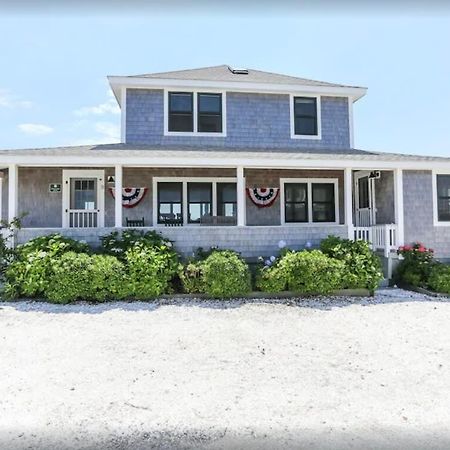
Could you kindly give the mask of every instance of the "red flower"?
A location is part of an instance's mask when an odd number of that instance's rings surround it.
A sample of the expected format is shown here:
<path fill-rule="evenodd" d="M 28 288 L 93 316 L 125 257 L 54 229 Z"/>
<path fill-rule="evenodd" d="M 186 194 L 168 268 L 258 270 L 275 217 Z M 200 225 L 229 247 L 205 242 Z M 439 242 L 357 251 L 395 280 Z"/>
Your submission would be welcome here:
<path fill-rule="evenodd" d="M 408 245 L 404 245 L 406 246 L 403 246 L 403 250 L 406 251 L 411 251 L 412 249 L 412 247 Z"/>
<path fill-rule="evenodd" d="M 421 245 L 418 249 L 419 252 L 422 253 L 426 252 L 426 248 L 422 246 Z"/>

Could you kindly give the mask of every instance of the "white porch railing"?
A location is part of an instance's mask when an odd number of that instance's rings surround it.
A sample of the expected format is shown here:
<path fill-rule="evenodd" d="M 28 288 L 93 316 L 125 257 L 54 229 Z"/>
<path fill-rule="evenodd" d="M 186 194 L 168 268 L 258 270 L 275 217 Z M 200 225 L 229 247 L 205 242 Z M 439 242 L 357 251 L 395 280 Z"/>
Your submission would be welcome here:
<path fill-rule="evenodd" d="M 69 228 L 93 228 L 98 226 L 98 210 L 75 210 L 71 209 L 73 210 L 69 210 Z"/>
<path fill-rule="evenodd" d="M 384 225 L 376 225 L 368 227 L 354 227 L 354 240 L 363 240 L 370 243 L 373 250 L 383 250 L 386 258 L 392 250 L 396 250 L 398 246 L 397 241 L 397 225 L 393 224 L 388 224 Z"/>

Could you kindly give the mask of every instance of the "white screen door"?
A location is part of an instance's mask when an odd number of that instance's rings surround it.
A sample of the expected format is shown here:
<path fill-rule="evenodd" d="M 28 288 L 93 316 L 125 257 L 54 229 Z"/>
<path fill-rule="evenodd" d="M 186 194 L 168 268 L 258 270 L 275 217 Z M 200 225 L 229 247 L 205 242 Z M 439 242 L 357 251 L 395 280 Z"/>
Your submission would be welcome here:
<path fill-rule="evenodd" d="M 355 216 L 356 226 L 367 227 L 375 225 L 376 221 L 375 214 L 376 214 L 375 203 L 375 198 L 374 179 L 369 177 L 369 173 L 367 172 L 355 173 Z"/>
<path fill-rule="evenodd" d="M 104 226 L 104 172 L 96 170 L 63 170 L 63 227 L 68 228 L 95 228 Z"/>

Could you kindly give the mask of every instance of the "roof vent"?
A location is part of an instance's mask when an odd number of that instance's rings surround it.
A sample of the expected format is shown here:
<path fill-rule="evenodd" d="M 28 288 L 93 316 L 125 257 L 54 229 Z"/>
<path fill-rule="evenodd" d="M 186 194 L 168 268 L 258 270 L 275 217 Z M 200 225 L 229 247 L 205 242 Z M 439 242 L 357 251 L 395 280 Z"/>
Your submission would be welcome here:
<path fill-rule="evenodd" d="M 233 68 L 229 66 L 228 65 L 228 69 L 234 74 L 239 75 L 248 75 L 248 69 L 242 68 Z"/>

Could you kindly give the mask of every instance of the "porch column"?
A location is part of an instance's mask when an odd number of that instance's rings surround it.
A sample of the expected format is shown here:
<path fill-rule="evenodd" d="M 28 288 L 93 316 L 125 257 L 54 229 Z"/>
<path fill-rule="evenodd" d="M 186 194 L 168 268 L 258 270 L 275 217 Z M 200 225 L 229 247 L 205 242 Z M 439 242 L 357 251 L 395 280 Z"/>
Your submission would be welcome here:
<path fill-rule="evenodd" d="M 246 226 L 246 208 L 245 201 L 246 203 L 245 190 L 245 185 L 244 170 L 243 166 L 238 166 L 237 169 L 237 175 L 236 173 L 237 179 L 237 226 Z"/>
<path fill-rule="evenodd" d="M 18 204 L 18 168 L 16 164 L 10 164 L 8 168 L 8 221 L 11 222 L 15 218 L 16 218 L 18 214 L 17 210 Z"/>
<path fill-rule="evenodd" d="M 353 191 L 352 168 L 344 168 L 344 201 L 345 219 L 345 223 L 348 229 L 348 239 L 354 240 L 353 217 Z"/>
<path fill-rule="evenodd" d="M 115 165 L 115 182 L 114 186 L 115 194 L 115 227 L 120 229 L 123 225 L 122 210 L 122 196 L 123 174 L 123 169 L 121 165 Z"/>
<path fill-rule="evenodd" d="M 403 190 L 403 169 L 394 169 L 394 179 L 395 211 L 395 222 L 397 226 L 397 245 L 399 246 L 404 245 L 404 213 Z"/>

